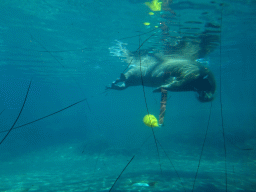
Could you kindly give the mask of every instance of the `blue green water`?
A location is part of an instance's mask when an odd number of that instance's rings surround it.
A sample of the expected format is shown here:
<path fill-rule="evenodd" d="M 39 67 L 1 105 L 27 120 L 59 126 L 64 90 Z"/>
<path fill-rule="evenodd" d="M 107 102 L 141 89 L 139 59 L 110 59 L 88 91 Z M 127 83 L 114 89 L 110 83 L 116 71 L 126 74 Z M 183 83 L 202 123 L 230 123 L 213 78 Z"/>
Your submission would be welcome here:
<path fill-rule="evenodd" d="M 203 31 L 202 25 L 192 24 L 186 21 L 200 21 L 220 24 L 222 11 L 221 41 L 213 52 L 205 58 L 217 81 L 217 89 L 215 99 L 212 103 L 212 111 L 208 131 L 196 181 L 194 182 L 207 127 L 211 103 L 200 103 L 192 92 L 169 93 L 165 118 L 165 126 L 155 129 L 155 136 L 161 145 L 156 145 L 151 128 L 145 126 L 142 121 L 147 112 L 142 86 L 131 87 L 123 91 L 112 91 L 104 92 L 106 86 L 117 78 L 127 65 L 121 58 L 114 57 L 109 48 L 116 46 L 116 40 L 126 44 L 127 49 L 134 51 L 139 47 L 139 33 L 150 33 L 141 36 L 141 43 L 149 37 L 154 26 L 164 21 L 159 11 L 153 16 L 149 16 L 150 9 L 145 5 L 143 0 L 64 0 L 24 1 L 12 0 L 1 0 L 0 5 L 0 110 L 0 141 L 7 133 L 1 132 L 11 128 L 20 111 L 31 79 L 32 83 L 24 109 L 15 126 L 16 127 L 50 114 L 87 97 L 88 105 L 85 101 L 57 114 L 21 128 L 13 129 L 0 146 L 0 191 L 16 192 L 27 191 L 72 191 L 76 192 L 89 191 L 108 191 L 124 168 L 135 154 L 134 158 L 118 180 L 112 191 L 191 191 L 194 185 L 194 192 L 210 191 L 219 192 L 226 191 L 226 172 L 227 174 L 227 191 L 238 192 L 242 191 L 251 192 L 256 191 L 256 167 L 255 90 L 256 11 L 256 2 L 252 0 L 242 1 L 174 0 L 170 7 L 175 14 L 169 24 L 173 36 L 181 35 L 179 29 L 195 33 Z M 160 93 L 152 93 L 152 88 L 145 88 L 148 109 L 151 114 L 159 116 Z M 161 49 L 161 30 L 155 29 L 156 35 L 146 41 L 141 49 L 152 48 Z M 226 141 L 226 170 L 221 118 L 220 97 L 220 60 L 222 69 L 221 78 L 223 119 Z M 145 26 L 143 22 L 150 22 L 151 26 Z"/>

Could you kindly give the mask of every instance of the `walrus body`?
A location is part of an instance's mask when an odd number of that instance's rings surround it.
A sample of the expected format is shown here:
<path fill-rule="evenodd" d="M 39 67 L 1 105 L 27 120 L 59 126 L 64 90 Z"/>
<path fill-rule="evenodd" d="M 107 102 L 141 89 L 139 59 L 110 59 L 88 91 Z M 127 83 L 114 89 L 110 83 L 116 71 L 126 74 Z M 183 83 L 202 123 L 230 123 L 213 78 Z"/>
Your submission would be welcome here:
<path fill-rule="evenodd" d="M 216 87 L 216 85 L 214 77 L 211 71 L 200 63 L 196 61 L 182 57 L 178 55 L 168 55 L 154 54 L 142 56 L 137 58 L 130 53 L 126 52 L 126 57 L 125 61 L 130 64 L 130 68 L 126 72 L 121 74 L 120 78 L 113 82 L 107 89 L 123 90 L 131 86 L 135 86 L 142 85 L 149 87 L 155 87 L 154 92 L 160 92 L 162 87 L 163 88 L 169 91 L 194 91 L 198 93 L 198 99 L 203 102 L 210 101 L 215 97 L 213 97 Z"/>

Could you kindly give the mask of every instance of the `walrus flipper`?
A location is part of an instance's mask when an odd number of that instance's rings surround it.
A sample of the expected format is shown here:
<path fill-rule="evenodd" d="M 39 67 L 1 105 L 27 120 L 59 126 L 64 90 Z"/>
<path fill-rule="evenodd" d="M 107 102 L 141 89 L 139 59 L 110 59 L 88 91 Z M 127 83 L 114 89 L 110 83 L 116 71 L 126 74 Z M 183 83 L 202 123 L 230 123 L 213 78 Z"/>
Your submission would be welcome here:
<path fill-rule="evenodd" d="M 170 77 L 169 80 L 166 81 L 166 84 L 162 85 L 159 87 L 153 90 L 154 93 L 158 92 L 162 92 L 161 91 L 162 88 L 167 90 L 170 91 L 180 91 L 184 89 L 182 88 L 185 82 L 185 80 L 184 79 L 180 79 L 176 77 Z"/>
<path fill-rule="evenodd" d="M 171 90 L 170 89 L 172 85 L 176 80 L 176 77 L 170 77 L 165 80 L 165 84 L 162 85 L 153 90 L 153 93 L 161 92 L 161 90 L 162 88 L 167 90 Z M 166 74 L 168 74 L 167 72 Z"/>
<path fill-rule="evenodd" d="M 162 88 L 168 90 L 171 86 L 171 84 L 167 84 L 163 85 L 153 90 L 153 93 L 161 92 L 161 90 Z"/>
<path fill-rule="evenodd" d="M 120 78 L 119 78 L 111 84 L 107 86 L 106 85 L 106 90 L 109 89 L 122 90 L 127 88 L 126 83 L 125 85 L 126 78 L 124 74 L 122 73 L 121 72 Z"/>

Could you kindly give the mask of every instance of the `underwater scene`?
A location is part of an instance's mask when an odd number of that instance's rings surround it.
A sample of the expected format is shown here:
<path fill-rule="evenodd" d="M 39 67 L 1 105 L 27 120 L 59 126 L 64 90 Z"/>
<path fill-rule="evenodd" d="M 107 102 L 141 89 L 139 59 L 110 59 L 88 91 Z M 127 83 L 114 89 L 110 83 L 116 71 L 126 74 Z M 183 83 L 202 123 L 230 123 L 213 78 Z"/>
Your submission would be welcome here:
<path fill-rule="evenodd" d="M 256 192 L 256 84 L 256 35 L 256 0 L 0 0 L 0 160 L 0 192 L 108 192 L 231 192 Z"/>

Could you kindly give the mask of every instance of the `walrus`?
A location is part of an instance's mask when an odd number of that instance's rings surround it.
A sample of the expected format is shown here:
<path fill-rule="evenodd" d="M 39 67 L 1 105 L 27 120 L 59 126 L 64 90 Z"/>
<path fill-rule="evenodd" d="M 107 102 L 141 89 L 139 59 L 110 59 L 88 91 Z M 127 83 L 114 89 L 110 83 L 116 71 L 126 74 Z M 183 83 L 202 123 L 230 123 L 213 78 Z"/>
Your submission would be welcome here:
<path fill-rule="evenodd" d="M 121 73 L 120 78 L 119 78 L 106 87 L 106 89 L 123 90 L 129 87 L 142 85 L 155 88 L 152 92 L 161 92 L 162 87 L 168 91 L 176 92 L 193 91 L 197 93 L 198 100 L 202 102 L 208 102 L 213 100 L 216 87 L 215 79 L 213 73 L 204 65 L 197 61 L 198 57 L 206 54 L 206 51 L 202 51 L 197 45 L 184 41 L 178 45 L 171 47 L 169 47 L 168 52 L 152 53 L 144 53 L 148 51 L 141 51 L 141 55 L 137 56 L 126 49 L 122 46 L 122 56 L 129 65 L 129 69 L 125 73 Z"/>

